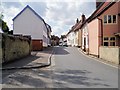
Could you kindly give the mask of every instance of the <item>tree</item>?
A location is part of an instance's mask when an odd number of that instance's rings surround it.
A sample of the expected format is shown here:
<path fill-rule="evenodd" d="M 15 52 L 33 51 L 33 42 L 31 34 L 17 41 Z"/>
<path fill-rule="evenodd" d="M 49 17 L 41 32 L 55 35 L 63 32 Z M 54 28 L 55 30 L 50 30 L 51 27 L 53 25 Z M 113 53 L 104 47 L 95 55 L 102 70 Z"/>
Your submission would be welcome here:
<path fill-rule="evenodd" d="M 8 27 L 6 22 L 4 22 L 3 17 L 4 17 L 2 13 L 0 15 L 0 26 L 3 32 L 5 33 L 9 33 L 9 27 Z"/>
<path fill-rule="evenodd" d="M 55 45 L 59 45 L 59 40 L 61 39 L 57 36 L 53 35 L 51 37 L 52 42 L 53 40 L 52 44 Z"/>
<path fill-rule="evenodd" d="M 62 41 L 65 37 L 66 39 L 66 35 L 61 35 L 61 36 Z"/>

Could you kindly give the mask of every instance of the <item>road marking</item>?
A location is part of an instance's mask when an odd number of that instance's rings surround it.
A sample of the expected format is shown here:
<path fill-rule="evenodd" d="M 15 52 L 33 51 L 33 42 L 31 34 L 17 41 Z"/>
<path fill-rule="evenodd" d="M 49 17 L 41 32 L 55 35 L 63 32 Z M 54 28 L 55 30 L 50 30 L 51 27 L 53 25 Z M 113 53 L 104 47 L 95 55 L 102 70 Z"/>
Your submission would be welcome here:
<path fill-rule="evenodd" d="M 80 53 L 88 58 L 92 59 L 99 62 L 112 67 L 115 68 L 119 69 L 118 68 L 120 67 L 114 66 L 112 65 L 104 62 L 96 59 L 96 58 L 89 56 L 85 54 L 79 49 L 78 50 Z M 99 58 L 98 57 L 98 59 L 99 59 Z"/>

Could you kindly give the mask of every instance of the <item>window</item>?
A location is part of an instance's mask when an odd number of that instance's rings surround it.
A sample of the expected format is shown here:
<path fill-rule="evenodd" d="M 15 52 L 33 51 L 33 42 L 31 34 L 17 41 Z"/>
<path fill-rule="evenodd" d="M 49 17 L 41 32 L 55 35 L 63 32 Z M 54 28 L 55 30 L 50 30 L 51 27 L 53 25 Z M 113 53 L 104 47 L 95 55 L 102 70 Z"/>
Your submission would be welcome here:
<path fill-rule="evenodd" d="M 113 15 L 113 23 L 116 23 L 116 15 Z"/>
<path fill-rule="evenodd" d="M 104 46 L 108 46 L 109 45 L 108 42 L 104 42 Z"/>
<path fill-rule="evenodd" d="M 104 40 L 109 40 L 109 38 L 108 37 L 104 37 Z"/>
<path fill-rule="evenodd" d="M 104 46 L 109 46 L 109 38 L 108 37 L 104 37 Z"/>
<path fill-rule="evenodd" d="M 104 23 L 107 23 L 107 15 L 105 15 L 104 18 Z"/>
<path fill-rule="evenodd" d="M 104 37 L 104 41 L 103 42 L 104 46 L 115 46 L 115 42 L 116 38 L 114 37 Z"/>
<path fill-rule="evenodd" d="M 115 37 L 110 37 L 110 40 L 113 41 L 115 40 Z"/>
<path fill-rule="evenodd" d="M 112 23 L 111 15 L 108 15 L 108 23 Z"/>
<path fill-rule="evenodd" d="M 105 15 L 104 18 L 104 23 L 106 24 L 117 23 L 117 16 L 115 15 Z"/>
<path fill-rule="evenodd" d="M 115 37 L 110 37 L 110 46 L 115 46 Z"/>
<path fill-rule="evenodd" d="M 115 42 L 110 42 L 110 46 L 115 46 Z"/>

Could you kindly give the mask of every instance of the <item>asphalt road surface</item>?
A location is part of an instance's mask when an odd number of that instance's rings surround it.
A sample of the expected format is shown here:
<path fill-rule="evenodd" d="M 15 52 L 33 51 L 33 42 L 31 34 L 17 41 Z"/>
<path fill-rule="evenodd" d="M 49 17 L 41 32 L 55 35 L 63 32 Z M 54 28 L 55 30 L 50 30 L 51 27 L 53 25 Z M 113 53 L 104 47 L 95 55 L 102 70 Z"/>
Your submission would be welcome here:
<path fill-rule="evenodd" d="M 118 88 L 118 69 L 115 68 L 104 64 L 87 57 L 78 51 L 78 49 L 74 47 L 54 47 L 54 53 L 55 51 L 53 58 L 53 74 L 52 78 L 53 82 L 53 86 L 55 87 L 62 88 L 60 87 L 67 88 Z"/>
<path fill-rule="evenodd" d="M 54 53 L 52 57 L 52 65 L 49 67 L 41 69 L 37 69 L 19 70 L 15 70 L 3 71 L 2 75 L 3 79 L 2 81 L 3 83 L 3 88 L 118 88 L 118 69 L 104 64 L 87 57 L 80 52 L 77 48 L 73 47 L 53 47 L 54 51 Z"/>

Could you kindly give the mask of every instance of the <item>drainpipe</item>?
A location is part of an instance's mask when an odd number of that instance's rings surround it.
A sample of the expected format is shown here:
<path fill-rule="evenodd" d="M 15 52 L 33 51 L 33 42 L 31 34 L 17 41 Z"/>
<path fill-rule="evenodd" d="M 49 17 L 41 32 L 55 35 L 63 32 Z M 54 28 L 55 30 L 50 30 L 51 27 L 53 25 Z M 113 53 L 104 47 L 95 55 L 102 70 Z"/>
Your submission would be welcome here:
<path fill-rule="evenodd" d="M 97 18 L 100 22 L 100 30 L 101 28 L 100 33 L 101 45 L 100 43 L 99 47 L 101 46 L 103 46 L 103 20 L 99 18 Z M 98 47 L 98 58 L 100 54 L 99 52 L 99 48 Z"/>

